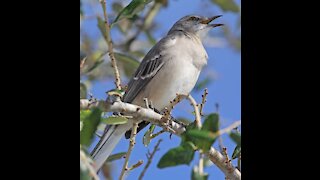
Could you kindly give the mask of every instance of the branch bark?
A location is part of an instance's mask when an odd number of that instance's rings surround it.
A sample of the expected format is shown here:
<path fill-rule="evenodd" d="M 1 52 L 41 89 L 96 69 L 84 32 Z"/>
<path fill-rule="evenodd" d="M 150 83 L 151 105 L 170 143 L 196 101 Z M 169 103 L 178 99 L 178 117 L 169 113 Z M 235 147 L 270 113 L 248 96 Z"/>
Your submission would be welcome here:
<path fill-rule="evenodd" d="M 128 150 L 126 154 L 125 161 L 125 162 L 122 169 L 119 179 L 120 180 L 122 180 L 123 179 L 126 172 L 129 171 L 128 164 L 129 158 L 133 149 L 133 148 L 135 144 L 135 138 L 137 133 L 138 123 L 136 120 L 134 120 L 132 129 L 130 138 L 130 142 Z M 141 162 L 140 165 L 142 164 Z"/>
<path fill-rule="evenodd" d="M 91 107 L 97 106 L 101 107 L 103 111 L 108 112 L 118 112 L 125 113 L 134 117 L 139 117 L 154 124 L 161 126 L 163 120 L 162 117 L 164 116 L 155 112 L 151 109 L 144 108 L 139 106 L 119 101 L 114 102 L 104 101 L 98 101 L 94 103 L 90 103 L 90 101 L 86 99 L 80 99 L 80 109 L 87 109 Z M 229 179 L 234 180 L 241 180 L 241 175 L 240 171 L 229 163 L 226 163 L 226 158 L 218 151 L 214 148 L 212 146 L 209 152 L 205 153 L 209 158 Z M 178 136 L 186 130 L 184 126 L 173 121 L 168 121 L 170 122 L 169 126 L 172 128 L 173 132 L 169 132 Z M 222 130 L 219 134 L 225 133 L 232 128 L 227 128 Z M 235 124 L 240 124 L 237 121 Z M 234 123 L 232 126 L 234 127 Z"/>
<path fill-rule="evenodd" d="M 218 151 L 212 147 L 211 147 L 210 151 L 206 153 L 206 154 L 213 163 L 225 174 L 226 178 L 230 179 L 231 180 L 240 180 L 241 178 L 241 174 L 239 170 L 234 167 L 233 167 L 231 163 L 226 162 L 226 158 Z"/>
<path fill-rule="evenodd" d="M 113 45 L 110 33 L 110 23 L 108 22 L 108 18 L 106 4 L 106 0 L 100 0 L 100 2 L 102 6 L 104 17 L 106 30 L 106 34 L 105 35 L 107 39 L 108 48 L 108 52 L 111 62 L 112 68 L 114 69 L 115 83 L 117 89 L 121 90 L 121 82 L 120 75 L 117 64 L 116 59 L 114 55 L 113 49 Z"/>

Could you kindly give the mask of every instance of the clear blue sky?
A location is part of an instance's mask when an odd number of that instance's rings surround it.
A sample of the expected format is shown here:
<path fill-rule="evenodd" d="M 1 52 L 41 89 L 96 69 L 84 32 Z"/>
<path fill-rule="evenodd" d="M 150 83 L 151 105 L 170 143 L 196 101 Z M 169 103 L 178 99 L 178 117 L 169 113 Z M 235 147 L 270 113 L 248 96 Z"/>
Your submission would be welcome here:
<path fill-rule="evenodd" d="M 228 126 L 233 122 L 241 119 L 241 54 L 231 48 L 227 45 L 220 47 L 206 47 L 209 57 L 208 66 L 200 77 L 200 79 L 209 74 L 214 74 L 214 81 L 207 86 L 209 93 L 207 102 L 204 108 L 204 113 L 209 113 L 215 111 L 215 103 L 219 103 L 219 110 L 221 118 L 221 128 Z M 237 17 L 232 13 L 227 13 L 223 12 L 218 8 L 212 5 L 209 0 L 198 1 L 192 0 L 170 0 L 168 8 L 162 8 L 156 17 L 155 21 L 162 25 L 153 33 L 158 40 L 165 35 L 175 21 L 188 14 L 197 14 L 206 16 L 210 16 L 220 14 L 224 15 L 218 21 L 231 26 L 233 31 L 237 23 Z M 157 180 L 178 178 L 181 179 L 190 179 L 193 164 L 198 163 L 198 154 L 196 153 L 194 160 L 189 166 L 185 165 L 162 169 L 158 169 L 156 166 L 162 155 L 170 149 L 179 145 L 180 139 L 174 136 L 169 140 L 169 134 L 164 134 L 153 140 L 147 148 L 141 143 L 144 132 L 137 134 L 137 142 L 129 161 L 129 165 L 131 165 L 139 160 L 147 161 L 145 154 L 150 148 L 150 152 L 159 138 L 163 139 L 159 150 L 156 154 L 151 165 L 145 175 L 145 179 Z M 106 80 L 94 82 L 90 91 L 96 98 L 102 99 L 106 97 L 105 92 L 110 89 L 114 88 L 113 84 Z M 83 24 L 83 28 L 90 36 L 95 38 L 100 37 L 100 33 L 97 28 L 95 19 L 91 19 Z M 174 117 L 178 117 L 182 116 L 192 118 L 192 114 L 190 114 L 192 107 L 185 102 L 177 107 L 173 113 Z M 224 180 L 225 178 L 223 174 L 218 168 L 213 165 L 204 169 L 209 175 L 209 180 Z M 117 179 L 122 168 L 123 160 L 117 160 L 113 165 L 113 177 Z M 227 147 L 228 153 L 231 156 L 235 144 L 225 135 L 223 136 L 223 144 Z M 113 153 L 126 151 L 129 143 L 123 137 Z M 127 178 L 129 180 L 137 179 L 144 165 L 132 171 Z M 211 32 L 211 36 L 219 36 L 225 41 L 221 35 L 221 29 L 216 28 Z M 200 101 L 202 92 L 198 92 L 192 94 L 195 99 Z M 85 5 L 84 10 L 87 15 L 92 13 L 92 9 Z M 213 146 L 218 149 L 217 141 Z M 111 4 L 109 0 L 107 5 Z M 200 4 L 206 4 L 201 7 Z M 100 12 L 101 9 L 96 9 Z"/>

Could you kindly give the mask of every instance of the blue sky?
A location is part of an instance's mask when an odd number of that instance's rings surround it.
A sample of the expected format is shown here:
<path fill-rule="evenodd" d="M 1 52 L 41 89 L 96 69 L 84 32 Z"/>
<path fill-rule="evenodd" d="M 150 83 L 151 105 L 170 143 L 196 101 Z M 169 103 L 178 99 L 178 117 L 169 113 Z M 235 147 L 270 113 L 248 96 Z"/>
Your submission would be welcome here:
<path fill-rule="evenodd" d="M 241 119 L 241 54 L 226 44 L 221 46 L 205 46 L 209 56 L 208 65 L 200 76 L 200 80 L 209 74 L 214 75 L 214 81 L 207 86 L 209 93 L 207 102 L 204 108 L 205 113 L 215 112 L 215 103 L 219 103 L 219 111 L 221 118 L 221 128 L 228 126 L 233 122 Z M 207 16 L 222 14 L 223 16 L 217 21 L 229 25 L 233 31 L 237 23 L 237 17 L 232 13 L 227 13 L 223 12 L 218 8 L 212 5 L 209 0 L 196 1 L 194 0 L 170 0 L 168 8 L 162 8 L 154 20 L 161 25 L 156 29 L 154 33 L 156 39 L 163 37 L 174 23 L 183 16 L 191 14 L 197 14 Z M 185 165 L 162 169 L 158 169 L 156 166 L 161 156 L 170 149 L 179 145 L 180 139 L 174 136 L 170 139 L 168 134 L 164 134 L 154 139 L 147 148 L 142 143 L 143 132 L 137 134 L 137 142 L 129 161 L 129 165 L 131 165 L 139 160 L 147 161 L 145 154 L 147 153 L 148 149 L 152 150 L 159 138 L 163 139 L 159 150 L 156 154 L 151 165 L 145 175 L 145 179 L 173 179 L 173 177 L 181 179 L 190 179 L 191 175 L 191 171 L 194 164 L 198 163 L 198 153 L 196 153 L 194 160 L 189 166 Z M 110 89 L 114 88 L 114 84 L 109 81 L 104 80 L 93 83 L 90 91 L 96 98 L 103 99 L 106 97 L 105 92 Z M 173 117 L 188 117 L 192 119 L 192 107 L 185 101 L 176 108 L 173 113 Z M 101 36 L 97 28 L 95 18 L 82 24 L 82 29 L 95 39 Z M 205 168 L 205 172 L 209 173 L 209 180 L 224 180 L 224 175 L 215 165 Z M 112 172 L 114 179 L 117 179 L 122 168 L 123 160 L 119 160 L 114 163 Z M 231 157 L 235 144 L 229 139 L 227 135 L 223 135 L 223 144 L 227 147 L 228 153 Z M 114 151 L 114 153 L 126 151 L 129 143 L 123 138 Z M 127 179 L 137 179 L 145 164 L 134 170 L 128 175 Z M 223 45 L 226 40 L 221 35 L 221 29 L 216 28 L 210 34 L 210 36 L 219 37 Z M 202 92 L 192 92 L 193 97 L 200 102 Z M 84 10 L 85 14 L 91 14 L 93 10 L 85 5 Z M 213 146 L 218 149 L 217 141 Z M 101 8 L 95 9 L 100 12 Z M 109 6 L 111 1 L 107 1 Z"/>

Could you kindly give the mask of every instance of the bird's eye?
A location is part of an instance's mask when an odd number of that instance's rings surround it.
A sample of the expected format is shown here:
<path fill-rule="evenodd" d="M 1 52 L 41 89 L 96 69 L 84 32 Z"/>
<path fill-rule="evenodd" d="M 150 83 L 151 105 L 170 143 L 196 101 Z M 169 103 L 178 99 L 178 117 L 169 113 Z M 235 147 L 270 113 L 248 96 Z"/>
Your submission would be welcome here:
<path fill-rule="evenodd" d="M 200 18 L 196 17 L 193 16 L 189 18 L 189 20 L 196 21 L 200 20 L 198 19 Z"/>

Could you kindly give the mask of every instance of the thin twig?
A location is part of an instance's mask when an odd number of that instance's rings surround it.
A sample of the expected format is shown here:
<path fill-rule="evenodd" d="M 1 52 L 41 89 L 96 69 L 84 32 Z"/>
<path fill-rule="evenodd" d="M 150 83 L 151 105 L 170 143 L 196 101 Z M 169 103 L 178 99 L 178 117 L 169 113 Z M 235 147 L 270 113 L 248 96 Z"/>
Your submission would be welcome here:
<path fill-rule="evenodd" d="M 159 139 L 155 147 L 154 146 L 154 151 L 153 149 L 152 153 L 148 152 L 147 157 L 148 160 L 146 165 L 145 166 L 143 170 L 139 176 L 139 178 L 137 179 L 142 180 L 143 177 L 146 171 L 150 165 L 152 161 L 152 159 L 154 156 L 157 150 L 158 152 L 159 148 L 158 148 L 162 140 L 163 139 Z"/>
<path fill-rule="evenodd" d="M 203 175 L 204 173 L 204 163 L 203 154 L 201 150 L 199 150 L 199 158 L 198 171 L 200 175 Z"/>
<path fill-rule="evenodd" d="M 233 123 L 229 126 L 228 127 L 218 131 L 217 134 L 221 136 L 222 134 L 230 132 L 232 130 L 237 127 L 241 125 L 241 120 L 239 120 Z"/>
<path fill-rule="evenodd" d="M 224 147 L 222 139 L 222 136 L 219 136 L 218 139 L 219 148 L 221 152 L 223 151 L 223 147 Z"/>
<path fill-rule="evenodd" d="M 204 93 L 202 96 L 202 103 L 200 105 L 200 115 L 203 116 L 204 116 L 203 111 L 204 104 L 206 103 L 207 99 L 206 98 L 208 94 L 208 90 L 209 89 L 205 88 Z"/>
<path fill-rule="evenodd" d="M 127 168 L 128 171 L 132 170 L 138 167 L 144 163 L 142 162 L 144 161 L 140 160 L 138 162 L 130 167 Z"/>
<path fill-rule="evenodd" d="M 228 148 L 224 147 L 223 148 L 222 154 L 225 156 L 226 160 L 225 162 L 228 163 L 230 163 L 231 159 L 230 161 L 228 154 L 227 153 L 227 149 Z"/>
<path fill-rule="evenodd" d="M 100 4 L 101 3 L 104 15 L 105 24 L 106 28 L 106 35 L 105 35 L 107 40 L 108 48 L 108 53 L 111 61 L 111 65 L 114 70 L 115 80 L 115 84 L 117 89 L 121 90 L 121 83 L 120 74 L 117 65 L 116 59 L 114 55 L 113 49 L 113 45 L 110 32 L 110 24 L 108 21 L 107 9 L 106 4 L 106 0 L 100 0 Z"/>
<path fill-rule="evenodd" d="M 130 142 L 128 150 L 125 157 L 125 162 L 122 169 L 119 179 L 120 180 L 122 180 L 124 177 L 125 172 L 129 171 L 128 165 L 128 161 L 131 154 L 133 148 L 135 144 L 135 138 L 137 133 L 138 123 L 136 120 L 134 120 L 132 129 L 130 138 Z"/>
<path fill-rule="evenodd" d="M 201 128 L 202 124 L 201 126 L 201 118 L 198 106 L 196 102 L 193 97 L 189 94 L 189 95 L 186 96 L 188 100 L 189 100 L 191 104 L 194 108 L 195 112 L 195 119 L 196 117 L 195 121 L 198 128 Z"/>
<path fill-rule="evenodd" d="M 183 98 L 187 98 L 190 102 L 193 107 L 194 107 L 195 115 L 196 119 L 195 119 L 197 127 L 201 128 L 201 118 L 198 106 L 196 102 L 193 97 L 189 94 L 188 95 L 180 94 L 177 93 L 175 99 L 172 101 L 170 101 L 170 106 L 166 108 L 165 107 L 164 113 L 164 117 L 169 120 L 170 114 L 175 105 L 179 103 Z"/>
<path fill-rule="evenodd" d="M 171 111 L 173 110 L 174 106 L 178 104 L 180 102 L 181 102 L 182 99 L 186 97 L 185 95 L 181 95 L 177 94 L 175 98 L 171 101 L 170 100 L 170 104 L 169 107 L 165 107 L 164 110 L 163 115 L 164 113 L 164 119 L 170 119 L 171 115 Z"/>
<path fill-rule="evenodd" d="M 154 134 L 151 134 L 151 139 L 152 139 L 165 132 L 166 132 L 163 128 L 162 130 Z"/>
<path fill-rule="evenodd" d="M 223 149 L 222 153 L 225 157 L 225 162 L 227 166 L 232 166 L 231 163 L 231 161 L 228 156 L 227 152 L 227 148 L 225 147 L 223 147 Z M 227 176 L 226 175 L 225 180 L 229 180 L 231 179 Z"/>
<path fill-rule="evenodd" d="M 80 71 L 81 71 L 87 58 L 88 57 L 84 57 L 84 58 L 80 60 Z"/>
<path fill-rule="evenodd" d="M 144 100 L 146 108 L 149 109 L 149 102 L 147 98 L 142 99 Z"/>
<path fill-rule="evenodd" d="M 94 180 L 99 180 L 99 178 L 96 173 L 96 172 L 92 166 L 91 165 L 88 159 L 88 158 L 82 150 L 80 150 L 80 162 L 81 160 L 88 169 L 90 175 L 93 179 Z"/>

